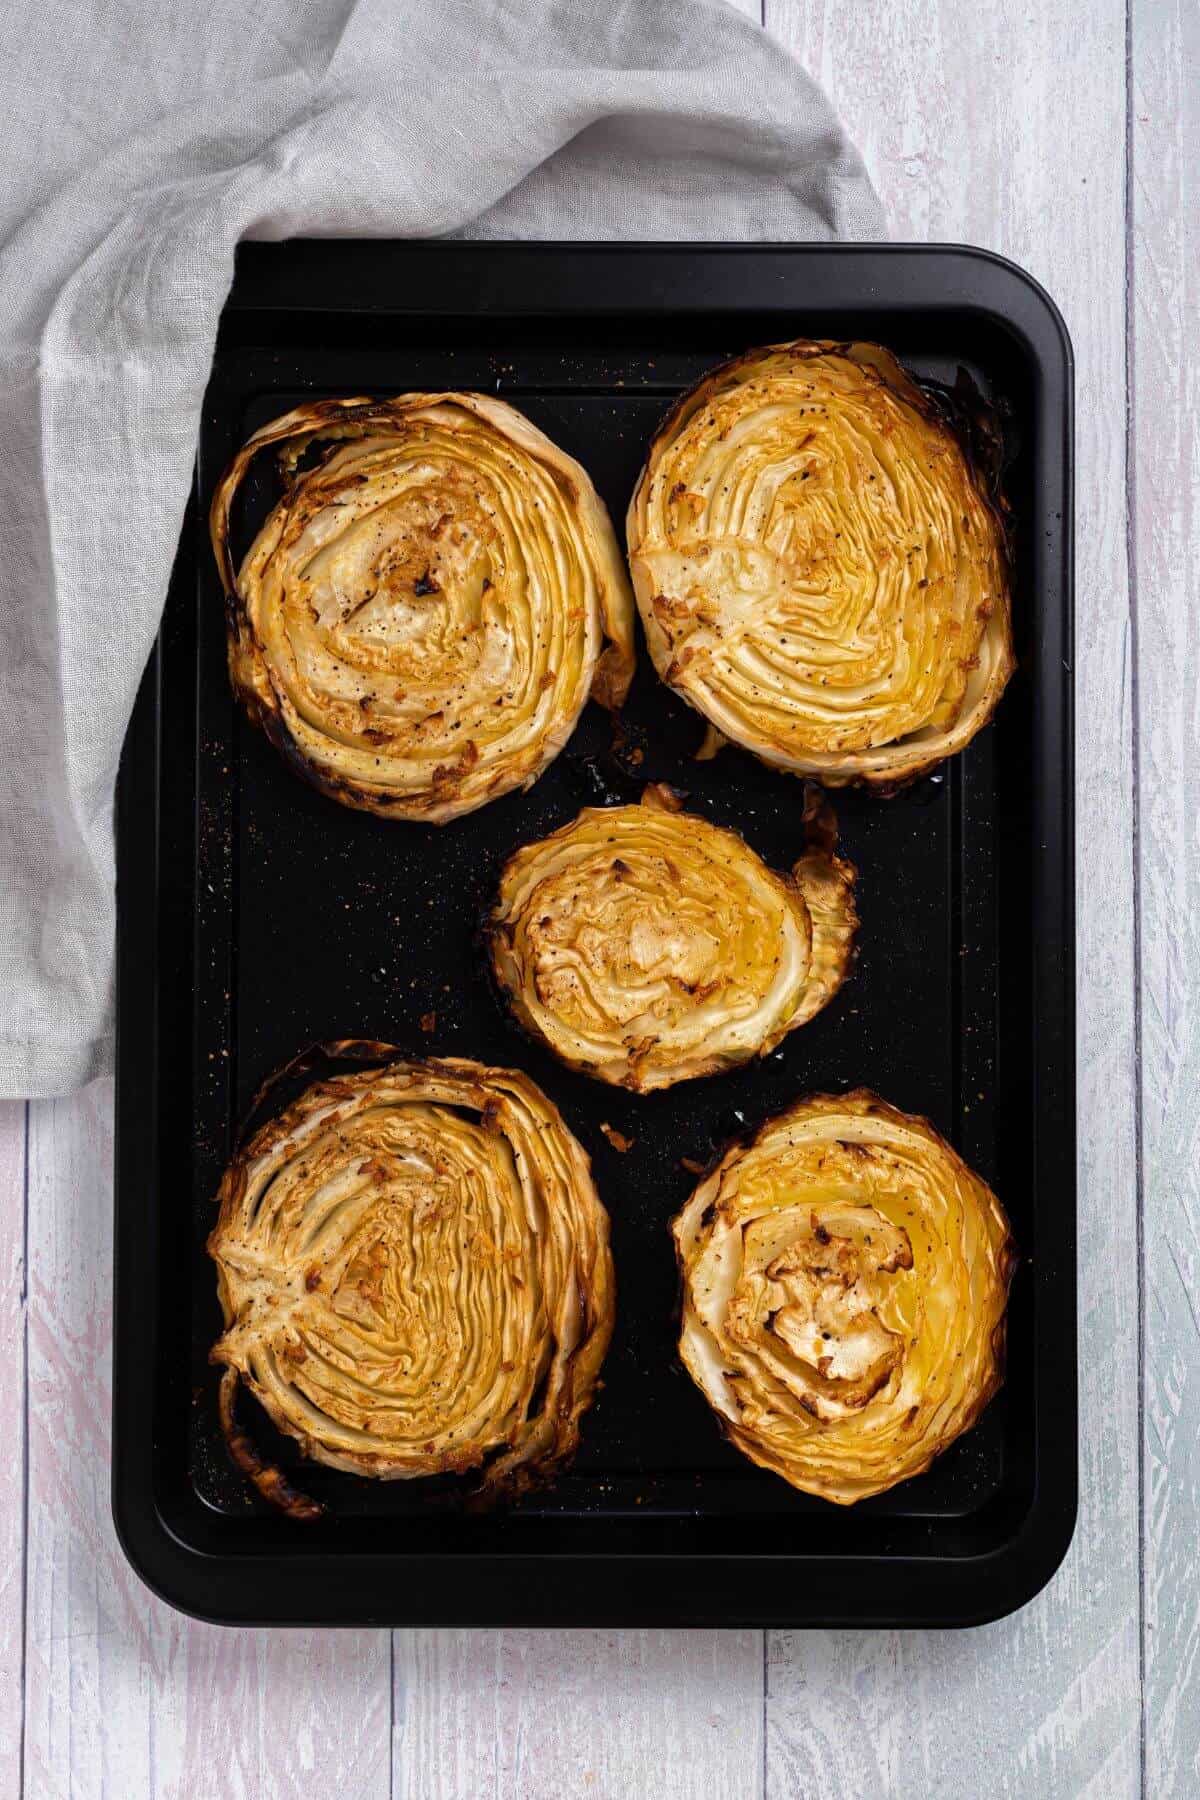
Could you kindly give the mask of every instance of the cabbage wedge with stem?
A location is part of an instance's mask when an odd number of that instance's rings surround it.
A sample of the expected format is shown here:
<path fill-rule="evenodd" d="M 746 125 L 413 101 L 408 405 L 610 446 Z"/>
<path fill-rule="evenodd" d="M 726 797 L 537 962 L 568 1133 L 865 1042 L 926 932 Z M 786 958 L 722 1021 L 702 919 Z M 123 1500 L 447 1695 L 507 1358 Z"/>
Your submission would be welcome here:
<path fill-rule="evenodd" d="M 976 1420 L 1002 1381 L 1006 1304 L 1016 1257 L 1005 1213 L 995 1195 L 924 1119 L 903 1113 L 865 1090 L 806 1098 L 764 1124 L 750 1142 L 733 1146 L 700 1184 L 672 1225 L 684 1285 L 680 1355 L 732 1443 L 749 1458 L 804 1491 L 847 1506 L 918 1475 Z"/>
<path fill-rule="evenodd" d="M 486 933 L 494 975 L 519 1022 L 563 1061 L 598 1079 L 643 1092 L 724 1070 L 768 1053 L 791 1031 L 811 1019 L 835 994 L 850 968 L 857 925 L 853 867 L 833 851 L 836 829 L 831 810 L 812 793 L 801 826 L 808 845 L 788 874 L 772 871 L 737 833 L 684 810 L 673 789 L 652 783 L 638 804 L 588 810 L 547 838 L 521 847 L 505 865 Z"/>
<path fill-rule="evenodd" d="M 351 1473 L 393 1480 L 478 1470 L 481 1495 L 511 1495 L 549 1479 L 573 1454 L 612 1331 L 614 1288 L 607 1216 L 596 1192 L 586 1154 L 546 1096 L 524 1074 L 460 1059 L 400 1062 L 317 1081 L 236 1153 L 221 1183 L 219 1220 L 209 1239 L 225 1326 L 211 1359 L 223 1367 L 220 1411 L 231 1455 L 264 1497 L 301 1519 L 321 1512 L 258 1454 L 233 1408 L 239 1383 L 245 1383 L 278 1429 L 294 1438 L 309 1459 Z"/>
<path fill-rule="evenodd" d="M 535 781 L 566 743 L 588 699 L 619 707 L 633 673 L 633 601 L 608 513 L 584 470 L 514 408 L 489 395 L 412 393 L 392 399 L 325 400 L 304 405 L 253 434 L 226 471 L 211 502 L 211 537 L 226 596 L 231 680 L 247 711 L 299 774 L 339 802 L 389 818 L 445 822 Z M 288 484 L 237 570 L 230 546 L 231 507 L 253 459 L 273 448 Z"/>
<path fill-rule="evenodd" d="M 1008 563 L 1002 508 L 941 406 L 915 383 L 892 354 L 876 345 L 802 341 L 755 350 L 719 368 L 679 401 L 656 436 L 628 511 L 627 540 L 634 591 L 659 677 L 708 720 L 707 754 L 731 740 L 776 767 L 835 786 L 862 784 L 893 792 L 959 751 L 990 720 L 1013 668 Z"/>

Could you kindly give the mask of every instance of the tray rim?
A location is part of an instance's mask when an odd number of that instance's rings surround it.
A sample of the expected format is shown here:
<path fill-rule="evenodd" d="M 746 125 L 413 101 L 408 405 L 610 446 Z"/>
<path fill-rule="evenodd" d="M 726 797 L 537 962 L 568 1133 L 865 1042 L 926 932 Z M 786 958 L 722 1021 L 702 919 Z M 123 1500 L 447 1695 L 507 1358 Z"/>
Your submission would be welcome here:
<path fill-rule="evenodd" d="M 1057 939 L 1037 939 L 1033 975 L 1042 1006 L 1050 994 L 1054 1055 L 1035 1054 L 1035 1164 L 1040 1166 L 1057 1109 L 1059 1243 L 1070 1250 L 1070 1266 L 1057 1272 L 1058 1341 L 1071 1351 L 1049 1394 L 1037 1380 L 1037 1477 L 1033 1501 L 1014 1537 L 976 1556 L 885 1555 L 440 1552 L 435 1559 L 349 1548 L 290 1554 L 212 1554 L 184 1541 L 157 1503 L 152 1466 L 153 1309 L 137 1304 L 156 1279 L 157 1217 L 145 1197 L 157 1193 L 157 1121 L 160 1020 L 156 1008 L 160 645 L 151 652 L 122 754 L 116 810 L 118 913 L 111 1510 L 122 1550 L 140 1578 L 169 1605 L 208 1622 L 251 1625 L 583 1625 L 947 1627 L 987 1623 L 1022 1607 L 1049 1581 L 1071 1545 L 1077 1510 L 1076 1198 L 1074 908 L 1073 354 L 1067 328 L 1051 296 L 1018 265 L 991 251 L 953 244 L 597 243 L 302 238 L 240 246 L 227 312 L 282 310 L 425 314 L 431 310 L 425 282 L 412 304 L 394 277 L 410 258 L 437 266 L 467 315 L 510 307 L 528 318 L 596 314 L 667 317 L 672 312 L 794 311 L 815 301 L 791 291 L 787 277 L 816 257 L 825 272 L 882 257 L 890 266 L 886 299 L 861 282 L 860 309 L 896 304 L 896 280 L 914 290 L 906 303 L 930 310 L 975 310 L 1018 334 L 1057 388 L 1050 421 L 1061 425 L 1061 460 L 1047 437 L 1047 466 L 1060 483 L 1063 681 L 1051 696 L 1037 683 L 1038 742 L 1054 738 L 1060 756 L 1043 759 L 1035 800 L 1044 840 L 1033 883 L 1062 926 Z M 663 273 L 705 260 L 706 277 L 668 304 L 608 300 L 593 271 L 577 288 L 540 289 L 538 305 L 514 304 L 533 264 L 569 269 L 573 258 L 619 266 L 631 258 L 657 260 Z M 736 289 L 756 262 L 779 286 L 717 299 L 732 263 Z M 192 502 L 185 517 L 173 585 L 191 558 L 199 522 Z M 421 1592 L 414 1565 L 436 1560 L 438 1576 Z M 490 286 L 462 280 L 484 265 Z M 889 1604 L 860 1603 L 876 1590 Z"/>

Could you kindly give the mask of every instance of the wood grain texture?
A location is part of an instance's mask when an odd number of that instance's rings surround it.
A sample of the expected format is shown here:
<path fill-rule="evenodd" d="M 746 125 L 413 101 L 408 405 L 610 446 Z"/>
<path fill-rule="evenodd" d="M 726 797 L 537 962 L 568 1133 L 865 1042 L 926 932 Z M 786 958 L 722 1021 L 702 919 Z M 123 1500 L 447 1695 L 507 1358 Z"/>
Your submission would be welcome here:
<path fill-rule="evenodd" d="M 23 1693 L 25 1466 L 24 1451 L 25 1339 L 25 1262 L 24 1247 L 26 1106 L 18 1102 L 0 1102 L 0 1371 L 0 1442 L 5 1446 L 0 1465 L 0 1795 L 14 1795 L 19 1791 L 22 1747 Z"/>
<path fill-rule="evenodd" d="M 510 1632 L 396 1632 L 394 1800 L 470 1800 L 485 1794 L 497 1800 L 715 1800 L 720 1795 L 749 1800 L 762 1794 L 762 1633 L 755 1631 Z"/>
<path fill-rule="evenodd" d="M 292 1800 L 319 1792 L 381 1800 L 389 1791 L 390 1658 L 387 1632 L 228 1632 L 188 1621 L 150 1595 L 125 1561 L 112 1526 L 109 1503 L 110 1340 L 112 1259 L 111 1176 L 111 1083 L 98 1083 L 73 1099 L 31 1106 L 29 1138 L 29 1476 L 24 1795 L 32 1800 Z"/>
<path fill-rule="evenodd" d="M 181 1627 L 166 1615 L 159 1617 L 115 1544 L 108 1517 L 109 1378 L 108 1368 L 111 1256 L 111 1096 L 107 1084 L 99 1084 L 74 1101 L 31 1105 L 29 1139 L 29 1467 L 25 1794 L 34 1797 L 102 1793 L 119 1779 L 131 1794 L 151 1792 L 155 1759 L 152 1699 L 177 1652 Z"/>
<path fill-rule="evenodd" d="M 1009 255 L 1040 278 L 1063 307 L 1077 356 L 1077 696 L 1081 1504 L 1075 1545 L 1049 1589 L 1016 1617 L 970 1634 L 774 1634 L 769 1644 L 768 1793 L 1013 1796 L 1136 1795 L 1139 1785 L 1138 1406 L 1130 618 L 1126 574 L 1124 163 L 1126 104 L 1125 8 L 1116 0 L 1079 7 L 1064 0 L 994 0 L 986 7 L 926 0 L 891 7 L 840 0 L 768 0 L 767 22 L 829 91 L 881 190 L 895 237 L 980 243 Z"/>
<path fill-rule="evenodd" d="M 1164 1799 L 1200 1794 L 1200 991 L 1200 843 L 1195 800 L 1200 778 L 1200 718 L 1196 676 L 1200 653 L 1195 571 L 1200 557 L 1200 465 L 1195 424 L 1200 412 L 1200 376 L 1194 355 L 1200 314 L 1200 13 L 1193 0 L 1134 0 L 1132 229 L 1136 591 L 1141 963 L 1144 1298 L 1144 1484 L 1146 1793 Z"/>

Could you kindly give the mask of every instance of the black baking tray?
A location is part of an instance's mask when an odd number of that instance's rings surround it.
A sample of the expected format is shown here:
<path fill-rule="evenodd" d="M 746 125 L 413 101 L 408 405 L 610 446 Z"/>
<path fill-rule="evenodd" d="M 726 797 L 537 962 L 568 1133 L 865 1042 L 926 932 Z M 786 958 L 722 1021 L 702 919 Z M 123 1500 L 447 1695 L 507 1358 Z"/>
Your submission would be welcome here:
<path fill-rule="evenodd" d="M 1042 1587 L 1066 1551 L 1076 1514 L 1076 1438 L 1071 506 L 1072 362 L 1062 318 L 1030 277 L 993 254 L 951 247 L 553 245 L 299 241 L 241 249 L 203 410 L 196 479 L 164 617 L 124 750 L 118 804 L 118 1112 L 113 1509 L 127 1555 L 150 1586 L 183 1610 L 224 1622 L 386 1624 L 948 1625 L 1007 1614 Z M 698 764 L 699 719 L 655 680 L 644 651 L 625 718 L 644 760 L 636 773 L 596 708 L 537 786 L 442 828 L 386 823 L 335 805 L 298 781 L 234 706 L 226 676 L 222 603 L 203 524 L 215 476 L 250 430 L 303 398 L 455 387 L 502 393 L 587 466 L 619 525 L 651 432 L 678 391 L 732 352 L 793 336 L 870 337 L 893 347 L 920 377 L 951 383 L 963 367 L 1004 418 L 1015 539 L 1015 623 L 1020 666 L 994 724 L 945 770 L 891 800 L 837 795 L 843 846 L 860 870 L 861 961 L 837 1002 L 762 1064 L 641 1098 L 562 1069 L 507 1021 L 490 990 L 471 937 L 504 856 L 593 803 L 637 793 L 641 777 L 674 780 L 711 819 L 738 826 L 769 862 L 788 866 L 799 851 L 800 784 L 735 751 Z M 312 1041 L 354 1035 L 523 1067 L 548 1091 L 589 1151 L 612 1219 L 620 1318 L 578 1461 L 553 1489 L 486 1517 L 462 1509 L 448 1483 L 374 1483 L 300 1462 L 247 1398 L 246 1423 L 331 1515 L 302 1528 L 249 1495 L 220 1444 L 208 1351 L 220 1324 L 204 1243 L 231 1140 L 261 1079 Z M 695 1182 L 679 1159 L 699 1159 L 803 1092 L 865 1084 L 933 1121 L 1003 1196 L 1024 1257 L 1011 1300 L 1007 1386 L 979 1423 L 921 1478 L 849 1510 L 797 1493 L 726 1445 L 676 1357 L 677 1281 L 667 1223 Z M 247 496 L 242 543 L 272 498 L 269 472 Z M 620 1155 L 599 1129 L 606 1122 L 635 1141 Z"/>

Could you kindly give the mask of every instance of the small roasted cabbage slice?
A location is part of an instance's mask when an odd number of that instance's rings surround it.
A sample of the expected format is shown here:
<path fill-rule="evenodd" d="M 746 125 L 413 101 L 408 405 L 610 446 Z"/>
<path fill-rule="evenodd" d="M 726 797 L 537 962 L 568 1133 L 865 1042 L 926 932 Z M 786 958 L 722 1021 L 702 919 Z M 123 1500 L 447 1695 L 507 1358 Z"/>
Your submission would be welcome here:
<path fill-rule="evenodd" d="M 226 1328 L 211 1355 L 222 1366 L 222 1414 L 233 1457 L 264 1495 L 303 1518 L 315 1509 L 260 1460 L 233 1416 L 237 1384 L 244 1381 L 278 1428 L 296 1438 L 307 1457 L 344 1471 L 391 1480 L 480 1469 L 484 1491 L 511 1492 L 548 1476 L 573 1454 L 612 1330 L 614 1291 L 607 1218 L 594 1186 L 587 1156 L 544 1093 L 519 1072 L 451 1059 L 401 1063 L 321 1080 L 254 1136 L 232 1161 L 220 1186 L 220 1218 L 209 1240 Z"/>
<path fill-rule="evenodd" d="M 788 875 L 769 869 L 738 834 L 684 811 L 668 787 L 650 786 L 639 804 L 587 810 L 548 838 L 519 848 L 504 868 L 487 931 L 493 970 L 519 1021 L 564 1061 L 601 1080 L 643 1092 L 723 1070 L 771 1051 L 789 1031 L 811 1018 L 835 994 L 849 967 L 857 922 L 851 864 L 834 854 L 832 814 L 820 808 L 822 830 Z"/>
<path fill-rule="evenodd" d="M 590 695 L 609 707 L 621 704 L 633 672 L 633 600 L 609 516 L 584 470 L 515 409 L 492 397 L 469 393 L 415 394 L 384 400 L 332 400 L 304 405 L 255 433 L 226 470 L 211 505 L 211 538 L 227 596 L 230 677 L 248 712 L 302 777 L 345 804 L 391 818 L 444 822 L 534 781 L 566 743 Z M 232 500 L 255 456 L 274 447 L 290 481 L 236 573 L 229 544 Z"/>
<path fill-rule="evenodd" d="M 1005 535 L 1000 514 L 944 413 L 878 345 L 801 341 L 750 352 L 718 369 L 678 403 L 656 436 L 628 511 L 627 538 L 634 588 L 656 670 L 710 723 L 708 749 L 732 740 L 774 766 L 835 786 L 862 783 L 893 791 L 963 748 L 991 718 L 1013 667 Z"/>
<path fill-rule="evenodd" d="M 994 1194 L 928 1123 L 861 1091 L 803 1099 L 764 1125 L 750 1143 L 732 1148 L 696 1190 L 673 1224 L 683 1283 L 682 1359 L 732 1442 L 748 1457 L 804 1491 L 847 1505 L 918 1475 L 976 1420 L 1002 1381 L 1006 1304 L 1015 1257 L 1006 1215 Z"/>

